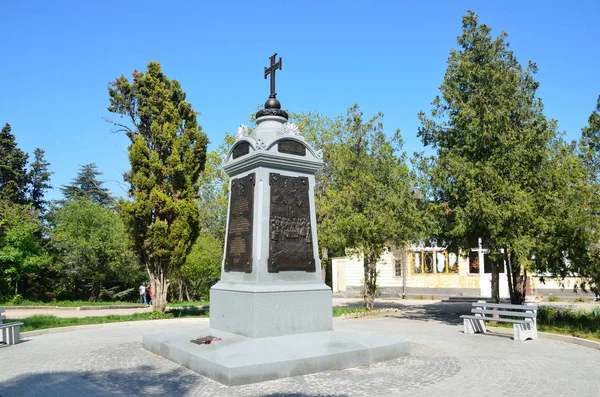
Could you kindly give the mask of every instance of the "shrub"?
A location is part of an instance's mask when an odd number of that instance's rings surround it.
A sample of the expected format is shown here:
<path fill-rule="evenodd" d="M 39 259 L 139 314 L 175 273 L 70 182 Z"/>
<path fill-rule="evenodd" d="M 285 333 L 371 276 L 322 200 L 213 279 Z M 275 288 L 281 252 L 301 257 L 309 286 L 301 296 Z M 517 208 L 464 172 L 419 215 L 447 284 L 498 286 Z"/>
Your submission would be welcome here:
<path fill-rule="evenodd" d="M 151 314 L 150 319 L 152 320 L 169 319 L 173 318 L 173 314 L 171 313 L 163 313 L 159 311 L 153 311 Z"/>
<path fill-rule="evenodd" d="M 578 297 L 573 300 L 576 302 L 584 303 L 583 302 L 585 301 L 583 297 Z"/>
<path fill-rule="evenodd" d="M 23 301 L 23 299 L 22 295 L 18 294 L 17 294 L 13 296 L 10 302 L 10 303 L 14 305 L 18 305 L 22 303 Z"/>
<path fill-rule="evenodd" d="M 560 298 L 556 296 L 552 295 L 548 297 L 548 301 L 551 302 L 556 302 L 560 301 Z"/>
<path fill-rule="evenodd" d="M 56 299 L 58 301 L 72 301 L 76 299 L 75 295 L 71 292 L 67 290 L 62 290 L 57 294 Z"/>

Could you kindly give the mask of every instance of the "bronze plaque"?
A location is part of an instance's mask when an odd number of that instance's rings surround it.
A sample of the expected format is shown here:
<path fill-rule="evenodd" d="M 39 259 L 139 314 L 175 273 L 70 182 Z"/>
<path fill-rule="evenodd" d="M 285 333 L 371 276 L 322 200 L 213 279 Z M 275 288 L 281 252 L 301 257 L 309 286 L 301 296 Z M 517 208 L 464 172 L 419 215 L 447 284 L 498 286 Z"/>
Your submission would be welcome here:
<path fill-rule="evenodd" d="M 243 156 L 249 153 L 250 145 L 248 142 L 241 142 L 234 146 L 233 151 L 233 159 Z"/>
<path fill-rule="evenodd" d="M 224 268 L 226 272 L 235 271 L 250 273 L 252 272 L 253 213 L 255 174 L 254 172 L 242 178 L 232 180 L 231 184 L 228 227 L 227 242 L 225 254 L 225 261 Z"/>
<path fill-rule="evenodd" d="M 301 271 L 312 272 L 316 271 L 314 258 L 311 229 L 309 193 L 309 183 L 307 177 L 293 177 L 281 175 L 277 173 L 270 173 L 270 209 L 269 246 L 268 271 L 272 273 L 282 271 Z"/>
<path fill-rule="evenodd" d="M 296 141 L 287 139 L 279 141 L 278 146 L 278 152 L 302 156 L 306 156 L 306 147 L 302 144 Z"/>

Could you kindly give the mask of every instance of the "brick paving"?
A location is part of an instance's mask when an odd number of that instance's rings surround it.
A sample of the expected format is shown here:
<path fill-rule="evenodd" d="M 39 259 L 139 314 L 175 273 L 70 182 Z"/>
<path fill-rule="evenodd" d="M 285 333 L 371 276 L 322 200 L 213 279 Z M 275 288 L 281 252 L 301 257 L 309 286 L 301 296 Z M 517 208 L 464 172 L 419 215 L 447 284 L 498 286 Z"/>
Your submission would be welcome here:
<path fill-rule="evenodd" d="M 334 319 L 334 329 L 392 337 L 411 341 L 412 356 L 370 366 L 315 374 L 228 388 L 144 350 L 140 345 L 143 333 L 170 332 L 198 329 L 199 337 L 208 325 L 208 319 L 189 319 L 115 324 L 105 327 L 26 337 L 24 342 L 14 346 L 0 347 L 0 397 L 40 396 L 200 396 L 331 397 L 354 396 L 493 396 L 522 395 L 555 396 L 600 396 L 600 355 L 597 350 L 557 341 L 542 339 L 518 343 L 505 336 L 491 335 L 463 335 L 461 326 L 448 315 L 436 315 L 436 305 L 425 305 L 422 312 L 403 313 L 356 319 Z"/>

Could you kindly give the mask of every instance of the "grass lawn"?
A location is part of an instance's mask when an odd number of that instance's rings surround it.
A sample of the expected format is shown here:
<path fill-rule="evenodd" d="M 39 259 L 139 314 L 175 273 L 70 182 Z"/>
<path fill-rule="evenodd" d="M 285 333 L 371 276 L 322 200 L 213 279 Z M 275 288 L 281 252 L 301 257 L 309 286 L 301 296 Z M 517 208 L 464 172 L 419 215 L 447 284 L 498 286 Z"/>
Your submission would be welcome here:
<path fill-rule="evenodd" d="M 591 311 L 582 311 L 567 309 L 557 309 L 542 306 L 538 307 L 537 322 L 537 331 L 577 337 L 596 341 L 600 342 L 600 307 Z M 512 324 L 502 323 L 498 323 L 493 327 L 508 328 L 512 328 Z"/>
<path fill-rule="evenodd" d="M 166 305 L 169 307 L 179 307 L 198 306 L 205 306 L 209 305 L 209 301 L 207 300 L 203 300 L 205 301 L 179 302 L 170 302 Z"/>
<path fill-rule="evenodd" d="M 111 315 L 99 317 L 67 318 L 62 318 L 50 315 L 36 315 L 21 319 L 11 319 L 5 322 L 23 322 L 24 324 L 21 328 L 21 332 L 24 332 L 43 329 L 82 325 L 97 324 L 132 321 L 152 320 L 185 317 L 208 317 L 208 310 L 189 310 L 171 310 L 165 314 L 158 312 L 135 313 L 130 315 Z"/>
<path fill-rule="evenodd" d="M 92 306 L 127 306 L 138 305 L 144 307 L 145 305 L 134 302 L 112 301 L 101 301 L 97 302 L 81 301 L 55 301 L 47 302 L 41 301 L 23 300 L 18 304 L 9 303 L 11 302 L 0 303 L 0 306 L 8 307 L 29 306 L 48 306 L 69 307 Z"/>
<path fill-rule="evenodd" d="M 141 307 L 145 307 L 145 305 L 134 302 L 112 301 L 100 301 L 96 302 L 82 301 L 56 301 L 50 302 L 26 300 L 22 300 L 20 303 L 16 304 L 8 302 L 0 303 L 0 306 L 10 307 L 27 306 L 48 306 L 69 307 L 92 306 L 134 306 L 138 305 Z M 206 300 L 202 301 L 184 302 L 171 302 L 166 305 L 169 307 L 205 306 L 210 303 Z"/>

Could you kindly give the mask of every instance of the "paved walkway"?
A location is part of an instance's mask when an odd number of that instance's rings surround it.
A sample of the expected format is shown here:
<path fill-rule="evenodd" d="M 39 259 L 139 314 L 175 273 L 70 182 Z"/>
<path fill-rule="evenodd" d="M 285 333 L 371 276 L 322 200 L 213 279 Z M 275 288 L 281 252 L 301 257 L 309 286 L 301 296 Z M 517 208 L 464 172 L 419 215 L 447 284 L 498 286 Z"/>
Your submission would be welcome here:
<path fill-rule="evenodd" d="M 460 310 L 460 306 L 440 308 L 443 304 L 429 303 L 401 312 L 359 319 L 334 319 L 334 329 L 385 336 L 411 341 L 412 356 L 365 367 L 334 371 L 228 388 L 146 351 L 140 346 L 143 333 L 168 332 L 196 329 L 201 337 L 209 319 L 184 319 L 111 324 L 105 327 L 29 337 L 21 344 L 0 348 L 0 397 L 43 396 L 266 396 L 314 397 L 371 396 L 490 396 L 525 395 L 552 396 L 600 396 L 600 355 L 597 350 L 552 340 L 542 339 L 520 343 L 503 336 L 491 335 L 463 335 L 461 325 L 449 312 Z"/>

